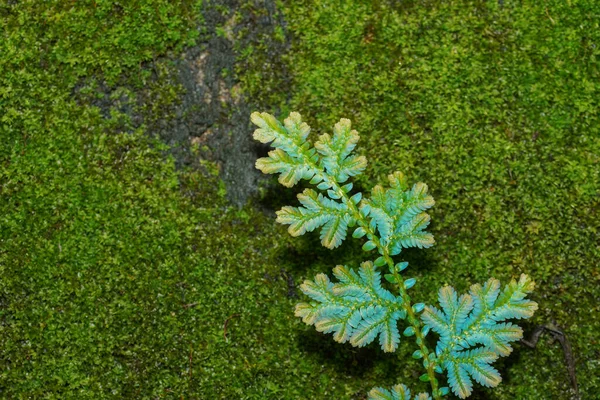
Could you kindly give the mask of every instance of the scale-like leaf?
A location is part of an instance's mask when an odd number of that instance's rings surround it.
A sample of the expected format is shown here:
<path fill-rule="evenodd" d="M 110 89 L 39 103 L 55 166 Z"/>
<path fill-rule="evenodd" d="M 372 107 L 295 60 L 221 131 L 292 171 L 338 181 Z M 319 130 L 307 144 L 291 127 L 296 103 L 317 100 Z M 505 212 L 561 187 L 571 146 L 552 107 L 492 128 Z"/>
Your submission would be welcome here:
<path fill-rule="evenodd" d="M 343 118 L 334 126 L 333 137 L 328 134 L 321 135 L 315 145 L 315 147 L 322 156 L 321 163 L 329 175 L 333 176 L 338 183 L 344 183 L 349 177 L 359 175 L 367 165 L 367 159 L 363 156 L 350 155 L 359 140 L 359 136 L 356 130 L 351 130 L 351 124 L 350 120 Z"/>
<path fill-rule="evenodd" d="M 355 223 L 346 204 L 335 201 L 324 196 L 311 189 L 307 189 L 297 196 L 303 207 L 296 207 L 286 206 L 277 212 L 277 222 L 290 225 L 288 229 L 289 233 L 293 236 L 298 236 L 316 229 L 322 227 L 320 236 L 323 246 L 331 249 L 339 246 L 346 237 L 348 225 Z"/>
<path fill-rule="evenodd" d="M 285 186 L 292 187 L 304 178 L 326 194 L 319 194 L 310 188 L 298 196 L 303 207 L 283 207 L 278 213 L 277 221 L 289 225 L 290 235 L 297 236 L 321 227 L 320 238 L 323 245 L 331 249 L 338 247 L 346 237 L 348 227 L 355 225 L 356 207 L 362 197 L 361 193 L 349 194 L 352 188 L 352 182 L 342 186 L 338 185 L 361 172 L 366 165 L 366 157 L 350 155 L 359 139 L 357 132 L 351 129 L 350 120 L 343 119 L 335 125 L 333 136 L 323 135 L 313 148 L 307 138 L 311 129 L 302 120 L 300 114 L 293 112 L 282 124 L 270 114 L 254 112 L 251 117 L 253 123 L 259 127 L 254 132 L 254 138 L 264 143 L 270 143 L 275 149 L 269 152 L 268 156 L 257 160 L 256 167 L 266 174 L 279 174 L 279 182 Z M 352 213 L 348 207 L 353 207 Z"/>
<path fill-rule="evenodd" d="M 471 286 L 470 292 L 459 297 L 453 287 L 447 286 L 440 289 L 438 299 L 442 310 L 430 306 L 426 307 L 421 317 L 425 325 L 440 335 L 436 350 L 437 364 L 447 371 L 449 384 L 455 394 L 461 398 L 467 398 L 472 392 L 472 379 L 484 386 L 495 387 L 501 382 L 501 375 L 491 365 L 498 357 L 508 355 L 512 350 L 510 343 L 522 338 L 522 328 L 505 321 L 512 318 L 521 319 L 530 318 L 537 308 L 537 303 L 524 298 L 534 289 L 534 282 L 523 273 L 518 281 L 512 280 L 500 294 L 500 283 L 492 278 L 483 285 L 477 284 Z"/>
<path fill-rule="evenodd" d="M 256 162 L 256 168 L 267 174 L 281 173 L 278 180 L 283 186 L 292 187 L 302 179 L 311 179 L 314 175 L 314 171 L 309 167 L 305 165 L 302 161 L 292 157 L 280 149 L 276 149 L 268 153 L 269 157 L 259 158 Z"/>
<path fill-rule="evenodd" d="M 280 173 L 279 182 L 286 187 L 292 187 L 302 179 L 311 180 L 319 170 L 315 165 L 318 160 L 315 149 L 311 147 L 307 139 L 310 129 L 306 123 L 302 122 L 300 114 L 293 112 L 285 120 L 283 125 L 274 117 L 267 113 L 260 113 L 256 112 L 251 115 L 252 122 L 259 127 L 254 132 L 253 137 L 263 143 L 270 143 L 276 149 L 268 153 L 268 157 L 259 158 L 256 163 L 256 168 L 267 174 Z"/>
<path fill-rule="evenodd" d="M 412 400 L 410 399 L 419 400 L 431 400 L 430 394 L 425 393 L 421 393 L 417 395 L 413 398 L 409 389 L 403 384 L 392 386 L 391 390 L 379 387 L 372 389 L 369 393 L 369 400 Z"/>
<path fill-rule="evenodd" d="M 391 255 L 399 254 L 402 248 L 415 247 L 424 248 L 431 247 L 434 242 L 433 236 L 423 230 L 429 225 L 430 217 L 424 211 L 434 205 L 433 197 L 427 194 L 427 186 L 422 183 L 417 183 L 409 190 L 404 174 L 397 172 L 389 176 L 390 188 L 386 189 L 379 185 L 374 187 L 371 194 L 371 198 L 362 200 L 361 210 L 363 214 L 371 218 L 370 225 L 379 232 L 381 242 L 388 247 Z"/>
<path fill-rule="evenodd" d="M 310 131 L 310 127 L 306 123 L 301 120 L 301 115 L 296 112 L 292 112 L 284 121 L 283 126 L 272 114 L 255 112 L 251 114 L 251 121 L 260 128 L 253 132 L 254 139 L 264 143 L 272 142 L 273 147 L 283 148 L 287 152 L 293 154 L 297 152 L 297 147 L 301 146 L 306 140 Z M 294 142 L 297 146 L 289 146 Z"/>
<path fill-rule="evenodd" d="M 334 332 L 334 340 L 343 343 L 349 341 L 353 346 L 362 347 L 372 342 L 378 335 L 380 345 L 384 351 L 391 352 L 395 351 L 400 340 L 400 336 L 397 325 L 397 320 L 405 318 L 406 314 L 402 307 L 402 300 L 381 286 L 381 275 L 371 262 L 364 262 L 361 266 L 358 273 L 344 266 L 337 266 L 333 272 L 339 283 L 332 283 L 324 273 L 316 276 L 314 281 L 307 280 L 301 286 L 302 291 L 315 301 L 308 303 L 301 303 L 296 306 L 296 316 L 301 317 L 305 323 L 315 326 L 318 331 L 326 333 Z"/>

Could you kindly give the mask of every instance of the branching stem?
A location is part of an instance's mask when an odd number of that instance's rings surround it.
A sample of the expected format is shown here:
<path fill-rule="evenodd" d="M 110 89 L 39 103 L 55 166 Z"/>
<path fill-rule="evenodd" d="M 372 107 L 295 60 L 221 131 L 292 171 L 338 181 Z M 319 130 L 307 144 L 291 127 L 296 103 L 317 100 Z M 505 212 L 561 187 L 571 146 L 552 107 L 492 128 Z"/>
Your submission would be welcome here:
<path fill-rule="evenodd" d="M 328 180 L 328 182 L 336 193 L 341 196 L 341 200 L 349 209 L 357 223 L 360 226 L 367 232 L 367 236 L 376 246 L 379 251 L 383 256 L 388 266 L 390 272 L 394 277 L 398 292 L 403 301 L 402 305 L 407 314 L 407 319 L 410 325 L 415 330 L 415 339 L 424 358 L 428 360 L 430 352 L 426 345 L 423 334 L 420 320 L 413 309 L 410 297 L 404 286 L 402 278 L 396 267 L 387 247 L 382 244 L 375 232 L 371 227 L 369 221 L 360 212 L 356 206 L 335 180 Z M 435 371 L 436 363 L 427 361 L 427 373 L 432 390 L 432 397 L 437 400 L 441 398 L 438 392 L 438 382 L 435 376 Z"/>
<path fill-rule="evenodd" d="M 309 154 L 302 150 L 300 143 L 293 141 L 294 145 L 297 146 L 298 153 L 302 155 L 304 163 L 312 168 L 315 173 L 323 177 L 323 179 L 341 199 L 343 203 L 347 206 L 352 216 L 363 229 L 367 232 L 367 236 L 375 245 L 384 258 L 389 268 L 390 272 L 394 277 L 398 292 L 403 301 L 402 304 L 407 315 L 407 319 L 411 327 L 414 329 L 416 342 L 424 358 L 427 360 L 426 367 L 428 378 L 431 386 L 433 399 L 437 400 L 441 399 L 438 389 L 438 382 L 435 376 L 435 370 L 436 363 L 429 361 L 429 356 L 430 352 L 425 343 L 420 321 L 413 308 L 410 297 L 405 289 L 402 278 L 397 270 L 387 247 L 382 244 L 366 217 L 362 215 L 357 207 L 347 194 L 333 177 L 330 177 L 322 167 L 313 162 Z"/>
<path fill-rule="evenodd" d="M 522 337 L 522 329 L 510 323 L 501 323 L 508 319 L 530 318 L 538 307 L 537 303 L 523 298 L 534 289 L 535 283 L 525 274 L 509 283 L 499 297 L 500 283 L 491 277 L 484 285 L 472 284 L 470 292 L 459 297 L 453 287 L 447 285 L 439 290 L 439 301 L 442 311 L 422 303 L 412 304 L 408 291 L 415 283 L 415 279 L 403 280 L 401 273 L 408 263 L 395 264 L 392 255 L 398 254 L 402 247 L 430 247 L 434 242 L 432 234 L 423 231 L 429 223 L 430 216 L 423 211 L 434 205 L 433 198 L 427 194 L 427 186 L 419 181 L 409 190 L 403 174 L 396 172 L 389 176 L 390 190 L 378 185 L 373 189 L 370 199 L 362 200 L 362 193 L 350 194 L 353 184 L 344 182 L 363 171 L 367 163 L 365 156 L 350 155 L 359 139 L 358 132 L 350 130 L 350 120 L 342 119 L 334 126 L 333 137 L 323 133 L 313 147 L 307 139 L 310 129 L 297 113 L 291 113 L 283 126 L 269 113 L 252 113 L 252 122 L 259 127 L 254 133 L 254 138 L 263 143 L 273 142 L 275 149 L 266 157 L 257 160 L 256 167 L 265 173 L 280 173 L 279 182 L 290 188 L 304 178 L 325 193 L 318 194 L 310 188 L 297 197 L 304 207 L 283 207 L 277 214 L 277 222 L 290 225 L 289 234 L 297 236 L 321 227 L 321 243 L 330 250 L 339 246 L 348 234 L 348 229 L 358 225 L 352 236 L 356 238 L 366 236 L 369 240 L 362 248 L 367 251 L 377 249 L 381 256 L 370 262 L 363 263 L 359 274 L 343 266 L 337 266 L 333 273 L 340 281 L 334 285 L 325 274 L 316 275 L 314 282 L 307 279 L 301 289 L 316 302 L 297 304 L 295 314 L 324 333 L 334 332 L 334 340 L 360 347 L 372 342 L 379 334 L 383 351 L 392 352 L 397 349 L 400 334 L 397 324 L 399 318 L 406 319 L 409 326 L 402 334 L 414 337 L 419 349 L 412 356 L 421 359 L 427 372 L 418 379 L 430 383 L 432 399 L 439 400 L 451 390 L 462 399 L 471 395 L 473 380 L 485 386 L 494 387 L 500 383 L 502 377 L 491 365 L 498 357 L 507 355 L 511 350 L 509 343 Z M 369 394 L 373 399 L 409 398 L 406 385 L 397 385 L 391 391 L 375 387 Z M 396 296 L 382 286 L 381 277 L 374 267 L 387 265 L 390 273 L 383 276 L 396 287 Z M 441 335 L 434 353 L 427 348 L 425 337 L 430 329 Z M 439 389 L 435 373 L 448 371 L 448 387 Z M 420 393 L 417 398 L 430 398 L 428 394 Z M 227 320 L 223 328 L 226 337 Z"/>

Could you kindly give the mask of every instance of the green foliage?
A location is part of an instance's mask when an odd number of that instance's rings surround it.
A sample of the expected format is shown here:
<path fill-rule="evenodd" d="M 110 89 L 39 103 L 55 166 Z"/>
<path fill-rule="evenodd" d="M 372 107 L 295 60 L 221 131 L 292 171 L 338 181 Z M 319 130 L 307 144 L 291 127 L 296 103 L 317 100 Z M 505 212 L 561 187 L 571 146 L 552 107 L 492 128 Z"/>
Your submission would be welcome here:
<path fill-rule="evenodd" d="M 431 400 L 431 397 L 425 393 L 421 393 L 417 395 L 413 398 L 409 389 L 404 385 L 400 384 L 393 387 L 391 391 L 386 389 L 380 388 L 375 388 L 369 392 L 369 399 L 373 400 Z"/>
<path fill-rule="evenodd" d="M 436 201 L 429 230 L 436 238 L 436 251 L 402 254 L 419 273 L 427 271 L 427 279 L 418 279 L 423 300 L 432 305 L 439 287 L 451 282 L 461 294 L 475 282 L 484 282 L 492 275 L 504 283 L 526 271 L 544 293 L 536 298 L 540 310 L 524 330 L 553 321 L 568 337 L 574 350 L 581 398 L 591 397 L 600 392 L 600 379 L 588 379 L 598 374 L 597 333 L 600 327 L 596 288 L 600 283 L 596 265 L 600 255 L 600 200 L 600 110 L 598 101 L 600 90 L 600 3 L 592 0 L 532 2 L 505 1 L 410 1 L 340 2 L 328 0 L 283 2 L 291 48 L 283 58 L 288 74 L 278 81 L 261 72 L 273 59 L 265 48 L 254 46 L 251 63 L 242 63 L 238 69 L 249 95 L 266 108 L 280 107 L 282 114 L 297 109 L 313 128 L 333 125 L 341 115 L 349 115 L 361 136 L 361 147 L 369 149 L 369 168 L 354 182 L 357 187 L 370 188 L 373 182 L 383 182 L 391 167 L 428 184 Z M 501 400 L 510 399 L 571 398 L 572 386 L 562 364 L 564 356 L 559 345 L 547 338 L 533 351 L 521 349 L 506 360 L 503 376 L 508 383 L 493 389 L 475 387 L 473 396 Z M 365 374 L 365 385 L 409 380 L 421 361 L 406 360 L 402 369 L 384 364 Z M 300 274 L 310 277 L 323 270 L 326 259 L 316 250 L 316 264 Z M 345 254 L 344 265 L 362 261 L 359 252 Z M 399 352 L 408 352 L 409 341 L 401 342 Z M 339 375 L 337 388 L 351 380 Z M 304 240 L 297 245 L 307 253 Z"/>
<path fill-rule="evenodd" d="M 289 231 L 294 237 L 323 226 L 320 237 L 324 246 L 330 248 L 338 247 L 345 238 L 348 226 L 354 225 L 355 219 L 345 203 L 335 201 L 341 197 L 340 191 L 348 192 L 352 185 L 335 190 L 331 189 L 335 183 L 343 183 L 351 176 L 358 175 L 366 166 L 366 159 L 361 156 L 349 156 L 359 138 L 356 132 L 350 130 L 350 121 L 342 120 L 335 126 L 333 138 L 326 134 L 322 136 L 313 148 L 306 139 L 310 131 L 308 125 L 302 121 L 299 113 L 291 113 L 282 126 L 273 116 L 266 113 L 252 113 L 252 122 L 260 128 L 254 131 L 254 138 L 263 143 L 271 143 L 276 149 L 270 152 L 268 157 L 257 159 L 256 167 L 267 174 L 280 173 L 279 182 L 285 186 L 292 187 L 302 179 L 309 180 L 323 190 L 327 190 L 328 198 L 309 189 L 297 197 L 304 207 L 285 207 L 278 211 L 278 222 L 290 225 Z M 317 151 L 323 156 L 318 156 Z"/>
<path fill-rule="evenodd" d="M 293 305 L 278 261 L 280 245 L 269 218 L 250 206 L 241 211 L 230 207 L 220 193 L 217 165 L 207 163 L 197 171 L 176 169 L 174 160 L 165 156 L 167 148 L 145 128 L 134 129 L 129 118 L 114 107 L 99 110 L 94 84 L 89 99 L 75 98 L 81 82 L 115 80 L 127 88 L 144 83 L 153 98 L 167 97 L 173 103 L 173 84 L 160 76 L 148 79 L 155 71 L 145 63 L 178 51 L 197 35 L 201 12 L 192 2 L 150 1 L 2 1 L 0 9 L 0 227 L 0 399 L 218 399 L 222 398 L 275 399 L 287 395 L 298 398 L 308 388 L 291 377 L 296 373 L 327 384 L 329 378 L 301 356 L 301 344 L 287 334 L 294 322 L 285 316 Z M 132 103 L 150 107 L 132 93 Z M 286 361 L 294 365 L 292 369 L 273 367 Z M 327 390 L 309 386 L 310 392 L 328 394 Z M 263 307 L 275 298 L 278 304 L 267 309 Z M 124 88 L 109 85 L 114 92 Z"/>
<path fill-rule="evenodd" d="M 320 237 L 324 246 L 331 249 L 338 247 L 346 237 L 348 227 L 354 226 L 360 219 L 356 207 L 360 202 L 359 209 L 362 219 L 370 218 L 369 226 L 371 230 L 378 230 L 382 246 L 393 255 L 400 253 L 401 249 L 411 247 L 427 248 L 434 244 L 433 236 L 423 230 L 429 225 L 429 215 L 423 211 L 433 206 L 434 200 L 427 192 L 427 185 L 417 182 L 410 191 L 403 173 L 397 172 L 389 176 L 390 188 L 385 189 L 379 185 L 373 188 L 371 199 L 363 198 L 359 192 L 346 199 L 353 187 L 352 183 L 343 184 L 351 177 L 361 174 L 367 163 L 366 157 L 351 154 L 359 140 L 359 134 L 352 129 L 349 119 L 342 119 L 334 126 L 333 136 L 324 133 L 314 145 L 307 139 L 311 128 L 301 118 L 300 113 L 292 112 L 282 125 L 271 114 L 254 112 L 251 117 L 253 123 L 259 127 L 254 132 L 254 138 L 263 143 L 270 143 L 275 148 L 268 156 L 257 160 L 256 167 L 266 174 L 279 173 L 279 182 L 286 187 L 292 187 L 302 179 L 308 180 L 326 194 L 320 194 L 309 188 L 297 196 L 303 207 L 284 206 L 278 213 L 277 222 L 290 225 L 288 230 L 292 236 L 298 236 L 322 227 Z M 367 234 L 363 226 L 355 230 L 355 237 Z M 372 241 L 374 235 L 370 233 L 366 236 Z"/>
<path fill-rule="evenodd" d="M 332 138 L 326 133 L 320 136 L 314 146 L 321 155 L 321 165 L 328 174 L 335 178 L 336 182 L 343 183 L 350 177 L 358 175 L 366 168 L 367 161 L 364 156 L 350 155 L 359 140 L 359 135 L 355 130 L 351 130 L 351 122 L 347 119 L 341 119 L 334 127 Z"/>
<path fill-rule="evenodd" d="M 307 156 L 311 159 L 314 154 L 304 154 L 301 145 L 305 140 L 310 130 L 307 124 L 302 122 L 299 114 L 290 115 L 285 121 L 285 127 L 280 124 L 273 116 L 266 114 L 253 113 L 251 118 L 253 123 L 261 128 L 255 130 L 253 135 L 255 139 L 263 143 L 267 143 L 272 142 L 276 150 L 270 152 L 268 157 L 257 160 L 256 167 L 265 173 L 280 173 L 279 182 L 286 187 L 292 187 L 302 179 L 310 179 L 314 176 L 315 171 L 311 164 L 305 162 L 303 157 Z"/>
<path fill-rule="evenodd" d="M 381 276 L 371 262 L 364 262 L 358 273 L 344 266 L 337 266 L 332 272 L 340 282 L 333 284 L 325 274 L 320 274 L 316 276 L 314 281 L 307 280 L 301 286 L 302 291 L 316 301 L 309 303 L 300 303 L 296 305 L 295 315 L 302 318 L 306 324 L 313 325 L 318 331 L 326 333 L 334 332 L 334 340 L 340 343 L 350 342 L 353 346 L 362 347 L 372 342 L 379 335 L 379 342 L 384 352 L 394 352 L 400 340 L 400 335 L 398 331 L 397 320 L 406 318 L 406 313 L 402 308 L 402 299 L 396 296 L 381 286 Z"/>
<path fill-rule="evenodd" d="M 0 135 L 0 306 L 0 397 L 64 399 L 143 398 L 329 399 L 360 398 L 373 386 L 411 380 L 421 361 L 403 357 L 402 363 L 378 350 L 348 348 L 317 337 L 289 314 L 296 300 L 290 287 L 334 264 L 358 265 L 364 254 L 350 244 L 330 255 L 305 240 L 286 241 L 266 216 L 250 207 L 240 212 L 226 208 L 215 176 L 177 171 L 171 162 L 164 163 L 161 144 L 146 139 L 149 132 L 124 133 L 126 118 L 114 110 L 108 120 L 99 115 L 95 101 L 76 102 L 72 95 L 83 78 L 149 88 L 157 98 L 177 101 L 177 89 L 159 76 L 160 87 L 147 77 L 160 72 L 147 67 L 147 61 L 177 54 L 200 31 L 198 9 L 185 2 L 0 1 Z M 308 122 L 332 125 L 349 112 L 369 154 L 369 170 L 357 177 L 357 187 L 383 179 L 391 166 L 429 184 L 437 201 L 430 230 L 436 237 L 436 252 L 402 253 L 415 269 L 424 302 L 432 304 L 438 288 L 451 281 L 459 293 L 492 275 L 505 282 L 527 270 L 541 288 L 540 309 L 529 326 L 554 321 L 568 336 L 576 356 L 581 398 L 593 398 L 599 391 L 597 341 L 600 318 L 597 299 L 600 220 L 598 210 L 600 142 L 598 100 L 599 3 L 590 0 L 534 2 L 283 1 L 275 11 L 269 3 L 242 2 L 235 11 L 258 23 L 286 14 L 280 32 L 294 38 L 286 54 L 273 53 L 267 37 L 250 37 L 235 70 L 246 98 L 258 99 L 263 108 L 299 109 Z M 475 385 L 472 398 L 509 399 L 571 398 L 572 390 L 564 369 L 560 345 L 543 337 L 535 351 L 516 348 L 503 367 L 505 383 L 492 390 Z M 396 354 L 409 355 L 410 340 L 402 340 Z M 163 102 L 143 103 L 161 115 Z M 269 191 L 269 204 L 283 205 L 282 200 Z M 238 36 L 251 31 L 247 26 L 237 26 Z"/>
<path fill-rule="evenodd" d="M 114 0 L 102 1 L 78 1 L 76 5 L 58 0 L 43 2 L 21 2 L 2 6 L 3 12 L 11 17 L 3 21 L 9 32 L 34 34 L 37 29 L 44 30 L 38 38 L 39 59 L 34 60 L 52 68 L 60 67 L 64 77 L 88 75 L 100 70 L 110 82 L 115 82 L 121 74 L 138 66 L 142 62 L 151 60 L 158 54 L 162 54 L 169 50 L 177 50 L 194 42 L 198 35 L 198 31 L 190 28 L 198 18 L 198 9 L 200 2 L 196 0 L 188 0 L 175 4 L 171 2 L 158 0 L 148 1 L 135 0 L 122 3 Z M 4 61 L 16 65 L 25 60 L 32 61 L 35 53 L 22 52 L 22 47 L 10 40 L 3 45 L 3 50 L 7 52 Z M 36 46 L 30 46 L 27 51 L 35 50 Z M 27 35 L 23 36 L 27 42 L 31 38 Z"/>
<path fill-rule="evenodd" d="M 289 231 L 292 236 L 298 236 L 322 226 L 321 239 L 324 247 L 335 248 L 345 239 L 348 225 L 359 224 L 353 236 L 359 238 L 366 235 L 369 240 L 363 247 L 366 252 L 377 248 L 381 256 L 373 262 L 364 262 L 358 274 L 345 266 L 337 266 L 333 272 L 340 282 L 333 284 L 325 274 L 318 274 L 313 281 L 306 280 L 300 289 L 314 301 L 297 304 L 295 315 L 321 332 L 334 334 L 334 340 L 341 343 L 349 342 L 355 347 L 363 347 L 377 338 L 384 352 L 396 352 L 400 339 L 397 320 L 406 318 L 409 324 L 403 334 L 415 337 L 419 349 L 412 354 L 415 359 L 422 359 L 427 372 L 419 379 L 431 383 L 432 398 L 439 399 L 449 392 L 447 387 L 439 388 L 435 373 L 447 371 L 448 383 L 456 395 L 464 399 L 472 394 L 472 379 L 485 386 L 496 387 L 501 381 L 500 373 L 490 365 L 500 356 L 507 356 L 512 350 L 509 343 L 523 337 L 521 328 L 510 323 L 497 323 L 510 319 L 530 318 L 538 307 L 536 303 L 523 298 L 534 289 L 534 282 L 523 273 L 518 283 L 513 280 L 499 296 L 500 282 L 492 278 L 483 286 L 476 284 L 471 287 L 471 294 L 458 297 L 454 288 L 446 286 L 439 290 L 439 301 L 443 311 L 419 303 L 413 305 L 407 292 L 417 281 L 413 278 L 402 281 L 399 274 L 407 268 L 407 262 L 395 264 L 390 256 L 399 254 L 402 247 L 431 247 L 434 236 L 423 231 L 431 219 L 425 211 L 434 205 L 433 197 L 427 194 L 427 185 L 417 182 L 410 191 L 403 173 L 397 172 L 389 176 L 390 186 L 387 190 L 378 185 L 374 188 L 370 199 L 362 199 L 362 193 L 351 196 L 352 183 L 341 186 L 351 176 L 358 175 L 362 170 L 348 171 L 344 165 L 359 139 L 358 133 L 350 130 L 350 121 L 343 119 L 335 126 L 333 139 L 323 134 L 315 145 L 322 157 L 318 157 L 308 138 L 310 129 L 294 111 L 282 125 L 271 114 L 254 112 L 251 121 L 259 127 L 254 133 L 255 139 L 276 147 L 267 158 L 259 159 L 255 165 L 265 173 L 280 173 L 280 183 L 291 187 L 301 179 L 308 179 L 327 195 L 308 189 L 297 196 L 304 207 L 284 207 L 278 213 L 277 222 L 290 225 Z M 390 390 L 375 387 L 369 394 L 372 399 L 410 399 L 410 392 L 405 385 L 397 385 Z M 390 270 L 385 279 L 396 285 L 398 296 L 383 288 L 380 274 L 375 267 L 387 265 Z M 424 340 L 431 328 L 441 336 L 434 353 L 429 351 Z M 423 310 L 424 328 L 415 316 Z M 431 397 L 423 392 L 416 398 L 427 400 Z"/>
<path fill-rule="evenodd" d="M 421 248 L 430 248 L 434 243 L 433 235 L 423 230 L 429 225 L 430 217 L 423 211 L 432 207 L 435 203 L 432 196 L 428 195 L 426 185 L 420 182 L 416 184 L 409 191 L 405 176 L 399 171 L 389 176 L 390 188 L 386 189 L 378 185 L 373 188 L 371 198 L 364 201 L 361 210 L 364 214 L 371 217 L 371 227 L 378 230 L 382 243 L 390 249 L 390 255 L 398 255 L 402 248 L 416 247 Z"/>
<path fill-rule="evenodd" d="M 498 323 L 510 319 L 524 319 L 532 317 L 538 306 L 536 302 L 525 300 L 525 296 L 533 291 L 534 283 L 525 275 L 521 275 L 519 281 L 512 280 L 500 294 L 500 282 L 494 279 L 488 280 L 483 286 L 476 284 L 471 287 L 470 294 L 462 295 L 459 299 L 453 287 L 447 286 L 439 290 L 439 301 L 443 312 L 434 307 L 426 307 L 421 317 L 427 326 L 440 335 L 436 349 L 437 363 L 447 371 L 449 384 L 455 394 L 461 398 L 469 397 L 472 392 L 472 378 L 483 386 L 496 387 L 501 381 L 500 373 L 490 365 L 500 356 L 507 356 L 513 350 L 509 343 L 521 339 L 523 335 L 521 328 L 510 323 Z"/>
<path fill-rule="evenodd" d="M 323 245 L 328 248 L 334 248 L 339 246 L 346 237 L 347 229 L 348 225 L 352 225 L 356 222 L 352 217 L 348 208 L 345 204 L 337 202 L 322 195 L 310 189 L 306 189 L 303 193 L 297 196 L 303 207 L 292 207 L 286 206 L 277 212 L 277 222 L 290 225 L 288 231 L 293 236 L 298 236 L 311 231 L 322 226 L 320 237 Z"/>
<path fill-rule="evenodd" d="M 322 135 L 312 148 L 310 143 L 306 140 L 310 131 L 309 126 L 301 120 L 300 114 L 293 112 L 285 120 L 283 126 L 271 114 L 254 112 L 251 117 L 253 123 L 258 126 L 253 135 L 255 139 L 263 143 L 271 143 L 277 150 L 270 152 L 268 157 L 257 160 L 256 167 L 267 174 L 280 173 L 279 183 L 287 187 L 292 187 L 301 179 L 311 180 L 313 184 L 322 183 L 319 188 L 324 189 L 332 187 L 334 182 L 343 183 L 351 176 L 359 175 L 366 166 L 366 158 L 362 156 L 349 156 L 359 140 L 358 132 L 351 130 L 350 120 L 343 119 L 334 126 L 333 138 L 326 134 Z M 317 152 L 323 156 L 317 156 Z"/>

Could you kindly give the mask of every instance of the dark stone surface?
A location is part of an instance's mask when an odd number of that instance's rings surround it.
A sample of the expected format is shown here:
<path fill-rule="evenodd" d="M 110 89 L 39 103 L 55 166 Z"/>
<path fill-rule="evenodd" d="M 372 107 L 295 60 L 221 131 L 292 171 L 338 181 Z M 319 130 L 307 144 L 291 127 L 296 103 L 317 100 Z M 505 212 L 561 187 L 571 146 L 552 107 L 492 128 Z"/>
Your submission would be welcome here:
<path fill-rule="evenodd" d="M 134 101 L 126 95 L 115 96 L 115 91 L 123 87 L 110 87 L 103 82 L 84 81 L 74 90 L 74 96 L 79 100 L 98 107 L 103 117 L 110 118 L 113 110 L 129 116 L 129 121 L 123 124 L 123 131 L 130 131 L 145 123 L 148 134 L 155 135 L 170 146 L 169 153 L 174 156 L 177 168 L 198 168 L 201 158 L 218 164 L 221 178 L 225 182 L 228 201 L 241 208 L 249 198 L 257 193 L 259 180 L 266 178 L 254 168 L 255 158 L 265 155 L 267 147 L 252 140 L 253 128 L 250 123 L 250 113 L 270 106 L 248 98 L 241 93 L 241 85 L 235 74 L 238 57 L 236 50 L 261 41 L 267 45 L 270 62 L 265 68 L 272 68 L 275 64 L 279 70 L 265 72 L 277 75 L 279 80 L 286 76 L 286 71 L 280 68 L 283 64 L 276 61 L 287 49 L 289 41 L 277 41 L 273 39 L 275 27 L 285 25 L 272 0 L 264 1 L 248 1 L 222 0 L 205 2 L 203 6 L 204 24 L 198 28 L 201 33 L 197 44 L 181 54 L 175 54 L 150 62 L 145 67 L 152 72 L 150 80 L 158 86 L 168 86 L 181 88 L 177 100 L 166 104 L 163 110 L 149 112 L 147 107 L 157 100 L 157 89 L 149 87 L 140 89 L 132 88 L 124 82 L 123 86 L 136 95 Z M 93 93 L 82 92 L 83 87 L 93 87 Z M 200 151 L 192 152 L 194 146 Z"/>

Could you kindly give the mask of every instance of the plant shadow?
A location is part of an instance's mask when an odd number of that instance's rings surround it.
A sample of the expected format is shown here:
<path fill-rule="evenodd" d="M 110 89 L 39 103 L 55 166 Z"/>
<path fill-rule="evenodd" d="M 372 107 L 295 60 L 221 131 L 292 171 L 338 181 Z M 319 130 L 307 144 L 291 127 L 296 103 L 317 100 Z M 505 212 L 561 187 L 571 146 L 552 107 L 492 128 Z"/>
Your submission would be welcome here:
<path fill-rule="evenodd" d="M 397 373 L 399 367 L 394 354 L 385 354 L 375 342 L 363 348 L 359 348 L 353 347 L 347 343 L 343 344 L 333 341 L 330 335 L 325 335 L 314 330 L 314 329 L 298 332 L 297 337 L 299 347 L 308 357 L 313 359 L 316 365 L 324 365 L 333 370 L 339 374 L 356 378 L 363 378 L 377 365 L 378 372 L 382 372 L 387 376 L 391 376 Z"/>

